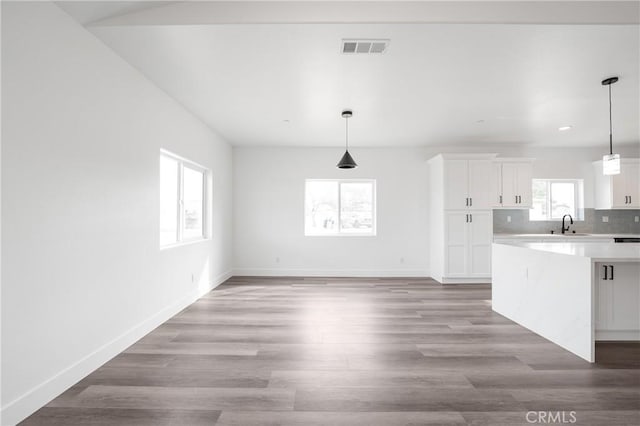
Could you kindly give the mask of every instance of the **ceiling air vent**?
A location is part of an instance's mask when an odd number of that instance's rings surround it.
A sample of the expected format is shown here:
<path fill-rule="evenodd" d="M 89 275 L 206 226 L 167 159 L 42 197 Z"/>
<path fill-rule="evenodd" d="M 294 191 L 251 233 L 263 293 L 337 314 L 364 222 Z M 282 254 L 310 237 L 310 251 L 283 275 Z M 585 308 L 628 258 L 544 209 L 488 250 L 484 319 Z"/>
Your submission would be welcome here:
<path fill-rule="evenodd" d="M 390 41 L 389 39 L 343 39 L 341 51 L 344 54 L 380 54 L 385 52 Z"/>

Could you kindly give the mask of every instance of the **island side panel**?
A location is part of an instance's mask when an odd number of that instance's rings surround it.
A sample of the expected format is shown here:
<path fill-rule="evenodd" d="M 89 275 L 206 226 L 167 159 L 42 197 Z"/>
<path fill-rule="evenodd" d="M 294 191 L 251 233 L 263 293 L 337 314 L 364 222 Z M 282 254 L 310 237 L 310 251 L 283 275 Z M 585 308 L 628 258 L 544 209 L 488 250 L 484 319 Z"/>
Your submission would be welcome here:
<path fill-rule="evenodd" d="M 493 274 L 492 287 L 492 306 L 494 311 L 512 320 L 590 362 L 595 362 L 593 330 L 592 287 L 592 265 L 591 258 L 553 253 L 505 244 L 493 244 L 492 267 Z"/>

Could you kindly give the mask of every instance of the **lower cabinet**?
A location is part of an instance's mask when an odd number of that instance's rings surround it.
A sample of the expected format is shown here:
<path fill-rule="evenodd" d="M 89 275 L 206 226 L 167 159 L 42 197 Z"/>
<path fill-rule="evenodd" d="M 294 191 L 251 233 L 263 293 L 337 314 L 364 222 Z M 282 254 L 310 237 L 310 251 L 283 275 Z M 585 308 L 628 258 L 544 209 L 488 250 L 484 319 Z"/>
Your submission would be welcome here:
<path fill-rule="evenodd" d="M 445 215 L 445 278 L 491 278 L 491 262 L 492 226 L 492 211 L 448 211 Z"/>
<path fill-rule="evenodd" d="M 595 309 L 596 329 L 596 340 L 640 340 L 640 262 L 613 262 L 611 263 L 596 263 Z"/>

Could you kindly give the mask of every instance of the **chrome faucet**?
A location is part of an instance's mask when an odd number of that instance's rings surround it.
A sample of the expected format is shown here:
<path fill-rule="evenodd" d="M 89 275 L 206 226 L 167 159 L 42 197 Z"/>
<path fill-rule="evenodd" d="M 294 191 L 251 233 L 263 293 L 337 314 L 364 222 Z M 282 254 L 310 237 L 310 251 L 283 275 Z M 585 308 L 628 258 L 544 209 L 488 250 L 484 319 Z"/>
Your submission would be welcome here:
<path fill-rule="evenodd" d="M 566 231 L 569 231 L 569 226 L 573 224 L 573 219 L 570 214 L 565 214 L 562 219 L 562 234 L 565 234 Z M 565 218 L 568 216 L 570 220 L 570 224 L 565 227 Z"/>

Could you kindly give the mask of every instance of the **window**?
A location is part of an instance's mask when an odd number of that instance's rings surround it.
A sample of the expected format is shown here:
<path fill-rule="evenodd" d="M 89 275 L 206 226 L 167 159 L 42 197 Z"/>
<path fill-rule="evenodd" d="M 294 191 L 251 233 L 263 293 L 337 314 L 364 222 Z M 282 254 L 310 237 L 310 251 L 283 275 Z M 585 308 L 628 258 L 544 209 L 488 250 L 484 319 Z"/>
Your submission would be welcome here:
<path fill-rule="evenodd" d="M 529 218 L 533 221 L 546 221 L 560 219 L 566 214 L 570 214 L 574 219 L 583 220 L 583 181 L 576 179 L 533 179 L 532 187 L 533 199 L 533 207 L 529 212 Z"/>
<path fill-rule="evenodd" d="M 375 235 L 375 180 L 305 180 L 305 235 Z"/>
<path fill-rule="evenodd" d="M 162 150 L 160 156 L 160 247 L 169 246 L 174 244 L 202 239 L 206 238 L 206 207 L 207 171 L 202 167 Z"/>

